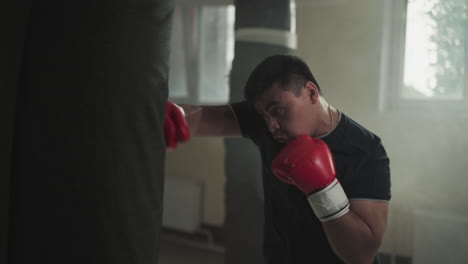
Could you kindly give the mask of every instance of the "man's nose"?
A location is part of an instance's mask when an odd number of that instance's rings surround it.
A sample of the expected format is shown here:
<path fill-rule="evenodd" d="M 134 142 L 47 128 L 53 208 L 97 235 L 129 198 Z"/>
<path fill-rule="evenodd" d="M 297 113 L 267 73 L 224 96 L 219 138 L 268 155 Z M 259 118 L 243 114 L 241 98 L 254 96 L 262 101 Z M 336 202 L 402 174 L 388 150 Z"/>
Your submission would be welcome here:
<path fill-rule="evenodd" d="M 275 134 L 276 131 L 280 128 L 279 124 L 276 119 L 272 118 L 269 118 L 266 120 L 268 128 L 270 132 L 270 133 Z"/>

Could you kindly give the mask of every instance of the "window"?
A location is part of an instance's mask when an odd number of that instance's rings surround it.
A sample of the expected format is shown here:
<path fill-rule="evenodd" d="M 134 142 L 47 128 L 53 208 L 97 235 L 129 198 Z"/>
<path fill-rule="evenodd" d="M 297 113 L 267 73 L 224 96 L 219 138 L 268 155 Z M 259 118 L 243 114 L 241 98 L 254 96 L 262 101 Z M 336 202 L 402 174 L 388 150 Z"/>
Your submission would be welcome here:
<path fill-rule="evenodd" d="M 179 103 L 208 104 L 221 104 L 229 102 L 229 75 L 234 54 L 234 6 L 215 6 L 176 8 L 173 18 L 173 26 L 171 44 L 169 87 L 169 99 Z"/>
<path fill-rule="evenodd" d="M 403 0 L 389 1 L 383 0 L 383 15 L 384 19 L 383 42 L 383 53 L 381 69 L 381 110 L 391 109 L 418 110 L 436 109 L 444 111 L 468 107 L 468 79 L 465 73 L 468 63 L 468 21 L 468 0 Z"/>

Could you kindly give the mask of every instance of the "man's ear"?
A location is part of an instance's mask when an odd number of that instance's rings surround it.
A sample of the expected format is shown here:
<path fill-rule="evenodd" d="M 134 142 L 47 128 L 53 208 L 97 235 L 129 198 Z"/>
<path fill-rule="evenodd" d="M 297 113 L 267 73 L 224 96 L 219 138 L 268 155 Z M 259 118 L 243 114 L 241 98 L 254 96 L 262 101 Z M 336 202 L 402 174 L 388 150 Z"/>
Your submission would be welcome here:
<path fill-rule="evenodd" d="M 317 86 L 313 83 L 309 81 L 305 84 L 304 88 L 306 91 L 307 96 L 308 96 L 313 104 L 317 103 L 319 101 L 319 97 L 320 95 Z"/>

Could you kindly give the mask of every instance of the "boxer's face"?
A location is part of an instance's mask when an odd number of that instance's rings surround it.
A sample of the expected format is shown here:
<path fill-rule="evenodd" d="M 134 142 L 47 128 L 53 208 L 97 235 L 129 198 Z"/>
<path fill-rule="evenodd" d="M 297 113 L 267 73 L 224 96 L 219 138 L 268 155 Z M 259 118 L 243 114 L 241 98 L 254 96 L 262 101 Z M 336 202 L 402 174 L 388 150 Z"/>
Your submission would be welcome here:
<path fill-rule="evenodd" d="M 315 119 L 314 108 L 318 99 L 318 93 L 315 86 L 310 81 L 301 88 L 300 93 L 296 95 L 294 92 L 282 89 L 279 84 L 274 84 L 269 90 L 259 97 L 254 106 L 258 112 L 265 120 L 266 124 L 274 139 L 279 142 L 284 143 L 294 138 L 299 135 L 311 135 L 315 125 Z"/>

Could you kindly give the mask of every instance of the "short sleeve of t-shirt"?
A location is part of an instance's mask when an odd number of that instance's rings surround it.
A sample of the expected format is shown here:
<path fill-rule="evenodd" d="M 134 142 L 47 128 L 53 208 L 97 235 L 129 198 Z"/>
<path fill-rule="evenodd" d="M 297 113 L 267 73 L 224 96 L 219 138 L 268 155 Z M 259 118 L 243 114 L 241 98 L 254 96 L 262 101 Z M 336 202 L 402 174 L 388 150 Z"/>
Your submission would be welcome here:
<path fill-rule="evenodd" d="M 347 188 L 347 194 L 349 199 L 368 199 L 385 200 L 389 201 L 391 197 L 390 186 L 391 186 L 390 179 L 390 174 L 389 159 L 381 143 L 379 144 L 375 152 L 368 161 L 363 164 L 357 171 L 355 178 L 351 184 Z"/>
<path fill-rule="evenodd" d="M 350 186 L 348 192 L 349 192 L 348 197 L 351 199 L 356 198 L 354 199 L 364 198 L 381 200 L 385 200 L 389 201 L 391 197 L 390 186 L 390 161 L 381 143 L 379 144 L 374 155 L 367 163 L 362 166 L 358 172 L 357 179 L 360 179 L 356 183 Z"/>
<path fill-rule="evenodd" d="M 253 105 L 245 101 L 233 103 L 232 102 L 231 106 L 234 113 L 236 117 L 243 137 L 248 138 L 254 141 L 258 145 L 260 140 L 268 133 L 265 123 L 263 119 L 255 110 Z"/>
<path fill-rule="evenodd" d="M 333 154 L 338 178 L 349 199 L 364 199 L 389 200 L 391 197 L 390 186 L 391 188 L 390 175 L 389 159 L 380 138 L 342 113 L 341 114 L 341 119 L 335 130 L 323 139 L 329 146 Z"/>

